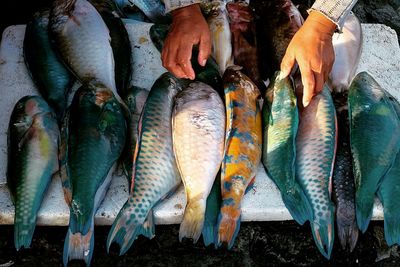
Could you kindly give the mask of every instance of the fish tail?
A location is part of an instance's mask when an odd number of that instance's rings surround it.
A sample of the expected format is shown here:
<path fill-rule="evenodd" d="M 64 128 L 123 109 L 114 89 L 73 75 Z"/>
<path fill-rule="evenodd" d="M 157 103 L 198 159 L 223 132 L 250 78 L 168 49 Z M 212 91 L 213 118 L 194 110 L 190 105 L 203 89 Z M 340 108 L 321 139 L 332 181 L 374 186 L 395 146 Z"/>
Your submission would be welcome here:
<path fill-rule="evenodd" d="M 313 221 L 313 212 L 311 206 L 307 197 L 301 187 L 296 183 L 289 192 L 284 192 L 282 195 L 282 199 L 285 205 L 289 211 L 294 220 L 302 226 L 307 220 Z"/>
<path fill-rule="evenodd" d="M 388 245 L 389 246 L 396 244 L 400 245 L 400 212 L 396 212 L 396 210 L 392 210 L 390 211 L 386 209 L 385 211 L 384 209 L 384 226 L 385 238 Z"/>
<path fill-rule="evenodd" d="M 342 247 L 344 250 L 347 246 L 348 247 L 351 253 L 353 251 L 356 245 L 358 238 L 359 233 L 358 229 L 357 224 L 354 219 L 351 223 L 346 222 L 348 221 L 346 220 L 338 217 L 337 220 L 337 228 L 339 240 Z"/>
<path fill-rule="evenodd" d="M 330 216 L 329 220 L 324 220 L 317 222 L 315 222 L 315 221 L 311 223 L 312 232 L 314 239 L 315 242 L 321 254 L 328 259 L 330 259 L 334 241 L 334 216 Z"/>
<path fill-rule="evenodd" d="M 374 194 L 372 194 L 372 198 L 367 200 L 363 199 L 358 199 L 357 201 L 357 195 L 356 198 L 356 212 L 357 224 L 361 232 L 364 233 L 367 229 L 372 216 L 373 205 L 374 201 Z"/>
<path fill-rule="evenodd" d="M 216 246 L 219 247 L 223 245 L 230 249 L 232 248 L 240 229 L 241 215 L 237 216 L 230 216 L 229 214 L 225 213 L 226 214 L 222 213 L 219 215 L 217 227 L 218 231 L 216 234 L 217 235 L 217 239 Z"/>
<path fill-rule="evenodd" d="M 35 223 L 27 224 L 20 223 L 16 222 L 14 226 L 14 239 L 15 247 L 17 251 L 23 247 L 25 248 L 29 248 L 31 244 L 32 239 L 36 224 Z M 32 221 L 36 222 L 36 218 Z"/>
<path fill-rule="evenodd" d="M 187 204 L 183 218 L 181 225 L 180 223 L 179 237 L 180 243 L 183 238 L 189 238 L 193 239 L 193 243 L 197 242 L 202 232 L 202 229 L 204 224 L 206 204 L 204 200 L 200 200 L 196 201 L 192 201 Z"/>
<path fill-rule="evenodd" d="M 216 234 L 216 225 L 209 221 L 205 221 L 204 224 L 202 232 L 203 240 L 205 246 L 209 246 L 210 244 L 214 243 L 214 238 Z"/>
<path fill-rule="evenodd" d="M 122 208 L 114 222 L 108 236 L 107 241 L 107 252 L 109 252 L 110 245 L 114 242 L 118 244 L 120 248 L 120 255 L 125 254 L 140 234 L 150 239 L 154 237 L 154 228 L 153 214 L 152 210 L 149 211 L 147 217 L 143 223 L 138 222 L 134 222 L 135 220 L 131 218 L 132 213 L 129 208 L 126 208 L 128 202 L 126 202 L 124 208 Z"/>
<path fill-rule="evenodd" d="M 217 179 L 215 179 L 213 186 L 207 199 L 206 206 L 205 219 L 203 228 L 202 232 L 204 245 L 208 246 L 211 244 L 215 244 L 216 228 L 219 213 L 220 209 L 221 199 L 221 186 L 220 172 L 217 176 Z"/>
<path fill-rule="evenodd" d="M 90 226 L 89 230 L 84 235 L 80 232 L 74 232 L 73 230 L 74 226 L 73 225 L 69 227 L 66 238 L 65 238 L 63 254 L 63 262 L 64 266 L 67 266 L 70 260 L 82 260 L 89 266 L 92 258 L 94 246 L 94 221 L 95 220 L 91 219 Z M 74 219 L 71 219 L 72 222 Z"/>

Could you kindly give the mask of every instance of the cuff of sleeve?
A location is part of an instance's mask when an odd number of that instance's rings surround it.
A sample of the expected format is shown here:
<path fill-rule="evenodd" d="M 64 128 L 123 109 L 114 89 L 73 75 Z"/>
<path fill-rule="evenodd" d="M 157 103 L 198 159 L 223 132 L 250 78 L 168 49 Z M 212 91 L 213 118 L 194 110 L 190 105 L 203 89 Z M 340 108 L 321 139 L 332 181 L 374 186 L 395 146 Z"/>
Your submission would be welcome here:
<path fill-rule="evenodd" d="M 174 10 L 180 8 L 195 4 L 198 4 L 202 2 L 202 0 L 164 0 L 165 8 L 165 12 L 166 14 L 169 13 Z"/>
<path fill-rule="evenodd" d="M 309 14 L 312 11 L 317 11 L 321 13 L 337 25 L 338 30 L 341 31 L 342 28 L 345 20 L 347 16 L 351 11 L 351 10 L 357 1 L 319 1 L 317 0 L 313 5 L 308 11 Z"/>

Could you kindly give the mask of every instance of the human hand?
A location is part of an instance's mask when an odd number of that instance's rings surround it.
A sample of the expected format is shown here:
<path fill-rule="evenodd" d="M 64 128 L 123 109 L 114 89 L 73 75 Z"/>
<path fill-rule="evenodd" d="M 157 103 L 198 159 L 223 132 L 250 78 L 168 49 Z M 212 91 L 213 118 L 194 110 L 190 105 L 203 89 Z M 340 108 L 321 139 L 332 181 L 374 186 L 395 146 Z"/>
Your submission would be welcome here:
<path fill-rule="evenodd" d="M 302 26 L 290 42 L 285 55 L 281 63 L 281 77 L 283 78 L 289 75 L 296 61 L 301 73 L 301 79 L 304 87 L 302 101 L 305 108 L 308 105 L 313 96 L 321 92 L 331 70 L 335 59 L 334 51 L 332 41 L 332 36 L 336 28 L 336 24 L 331 21 L 322 14 L 316 11 L 312 11 Z"/>
<path fill-rule="evenodd" d="M 207 59 L 211 52 L 211 38 L 208 25 L 201 12 L 199 5 L 195 4 L 172 11 L 172 15 L 173 19 L 171 27 L 167 37 L 165 41 L 161 56 L 163 66 L 178 78 L 182 78 L 195 79 L 195 74 L 191 65 L 192 50 L 193 46 L 199 44 L 198 62 L 201 66 L 205 66 Z"/>

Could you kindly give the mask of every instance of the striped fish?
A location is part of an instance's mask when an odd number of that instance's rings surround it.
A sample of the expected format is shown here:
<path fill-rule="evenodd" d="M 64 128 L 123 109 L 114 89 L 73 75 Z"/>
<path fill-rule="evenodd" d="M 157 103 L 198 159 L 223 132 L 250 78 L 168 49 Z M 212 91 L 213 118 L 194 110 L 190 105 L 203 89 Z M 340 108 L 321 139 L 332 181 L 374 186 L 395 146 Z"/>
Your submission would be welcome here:
<path fill-rule="evenodd" d="M 296 159 L 296 177 L 310 201 L 314 216 L 310 220 L 312 231 L 317 247 L 324 256 L 329 259 L 331 254 L 334 241 L 334 205 L 331 201 L 331 181 L 334 163 L 336 149 L 337 127 L 335 109 L 330 93 L 329 89 L 326 85 L 321 93 L 313 98 L 309 105 L 302 112 L 300 116 L 300 121 L 296 143 L 297 156 Z"/>
<path fill-rule="evenodd" d="M 223 77 L 225 94 L 227 116 L 225 146 L 224 158 L 222 164 L 221 179 L 222 201 L 217 227 L 218 231 L 217 242 L 217 246 L 225 245 L 230 249 L 233 245 L 236 237 L 240 228 L 241 214 L 241 202 L 247 188 L 256 174 L 257 168 L 260 162 L 262 149 L 262 136 L 261 113 L 258 104 L 260 93 L 258 89 L 251 80 L 240 71 L 241 68 L 237 66 L 227 67 Z"/>
<path fill-rule="evenodd" d="M 58 169 L 58 148 L 59 130 L 55 113 L 51 109 L 44 99 L 38 96 L 25 96 L 17 102 L 12 113 L 9 125 L 8 136 L 8 153 L 7 182 L 14 200 L 15 207 L 14 228 L 14 239 L 15 247 L 18 251 L 21 247 L 29 248 L 36 224 L 36 217 L 39 209 L 52 176 Z"/>
<path fill-rule="evenodd" d="M 134 166 L 130 194 L 129 198 L 121 209 L 116 218 L 108 235 L 107 244 L 108 250 L 113 241 L 120 245 L 120 255 L 124 254 L 128 250 L 139 235 L 143 235 L 151 239 L 154 235 L 154 225 L 152 208 L 163 198 L 180 184 L 181 180 L 176 164 L 175 157 L 173 151 L 171 118 L 173 107 L 174 99 L 177 93 L 182 90 L 179 80 L 169 73 L 165 73 L 158 78 L 154 84 L 150 92 L 142 113 L 139 123 L 139 139 L 135 151 Z"/>

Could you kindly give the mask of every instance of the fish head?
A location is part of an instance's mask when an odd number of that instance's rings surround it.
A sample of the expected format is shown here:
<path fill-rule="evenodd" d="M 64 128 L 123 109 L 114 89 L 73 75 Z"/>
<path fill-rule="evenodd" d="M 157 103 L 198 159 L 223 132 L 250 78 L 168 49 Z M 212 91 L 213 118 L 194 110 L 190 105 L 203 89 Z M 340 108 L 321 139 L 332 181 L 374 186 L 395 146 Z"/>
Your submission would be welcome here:
<path fill-rule="evenodd" d="M 384 91 L 378 83 L 369 73 L 365 72 L 359 72 L 353 79 L 349 88 L 348 99 L 349 97 L 349 102 L 356 103 L 360 103 L 356 106 L 363 108 L 364 110 L 368 110 L 372 107 L 369 105 L 362 105 L 362 103 L 369 103 L 380 102 L 385 101 L 386 97 Z"/>
<path fill-rule="evenodd" d="M 223 76 L 223 80 L 225 93 L 236 91 L 236 89 L 241 88 L 242 88 L 243 92 L 249 97 L 250 95 L 252 99 L 257 99 L 261 98 L 259 89 L 258 88 L 251 80 L 251 79 L 242 72 L 242 67 L 235 65 L 227 68 Z"/>

